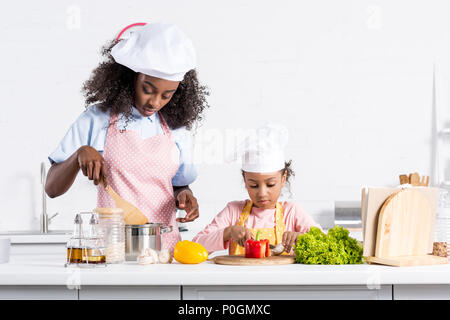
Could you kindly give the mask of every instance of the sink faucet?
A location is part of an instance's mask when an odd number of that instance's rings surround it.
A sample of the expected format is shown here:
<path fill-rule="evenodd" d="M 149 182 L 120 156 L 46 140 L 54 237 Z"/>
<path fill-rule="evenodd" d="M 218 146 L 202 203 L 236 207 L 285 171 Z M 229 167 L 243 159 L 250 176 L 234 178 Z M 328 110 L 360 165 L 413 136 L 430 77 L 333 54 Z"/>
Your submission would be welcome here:
<path fill-rule="evenodd" d="M 41 173 L 42 195 L 42 212 L 40 218 L 40 232 L 43 233 L 48 233 L 48 226 L 53 218 L 57 215 L 59 214 L 57 213 L 56 213 L 50 217 L 48 217 L 47 213 L 47 209 L 46 202 L 47 196 L 45 190 L 46 176 L 47 178 L 45 163 L 41 161 Z"/>

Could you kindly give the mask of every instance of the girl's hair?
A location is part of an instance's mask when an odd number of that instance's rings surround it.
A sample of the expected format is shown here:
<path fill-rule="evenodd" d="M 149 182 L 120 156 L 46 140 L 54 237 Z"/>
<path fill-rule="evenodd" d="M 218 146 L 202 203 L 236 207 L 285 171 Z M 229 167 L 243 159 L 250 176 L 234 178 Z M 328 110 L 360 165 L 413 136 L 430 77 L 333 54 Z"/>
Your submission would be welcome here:
<path fill-rule="evenodd" d="M 293 170 L 291 166 L 292 162 L 292 160 L 288 160 L 290 161 L 285 162 L 285 166 L 281 171 L 282 177 L 286 172 L 286 184 L 290 195 L 292 195 L 290 188 L 290 177 L 295 176 L 295 172 Z M 242 170 L 241 169 L 242 176 L 245 180 L 245 172 Z"/>
<path fill-rule="evenodd" d="M 85 98 L 86 109 L 90 104 L 99 103 L 99 107 L 104 113 L 108 110 L 115 114 L 124 114 L 127 124 L 132 116 L 132 107 L 135 102 L 135 91 L 134 84 L 136 79 L 137 73 L 130 69 L 120 64 L 116 63 L 110 52 L 112 48 L 117 42 L 111 41 L 102 47 L 101 53 L 105 60 L 98 65 L 92 72 L 90 78 L 83 83 L 82 92 Z M 176 129 L 185 125 L 188 130 L 192 128 L 194 123 L 199 122 L 203 119 L 202 114 L 205 108 L 209 107 L 205 97 L 209 95 L 207 87 L 199 84 L 195 70 L 189 70 L 185 75 L 171 99 L 160 111 L 171 129 Z"/>
<path fill-rule="evenodd" d="M 293 170 L 291 166 L 292 160 L 288 160 L 290 161 L 285 162 L 285 166 L 283 170 L 282 168 L 282 174 L 283 176 L 286 172 L 286 182 L 288 185 L 288 189 L 290 193 L 290 182 L 289 178 L 292 176 L 295 176 L 295 172 Z"/>

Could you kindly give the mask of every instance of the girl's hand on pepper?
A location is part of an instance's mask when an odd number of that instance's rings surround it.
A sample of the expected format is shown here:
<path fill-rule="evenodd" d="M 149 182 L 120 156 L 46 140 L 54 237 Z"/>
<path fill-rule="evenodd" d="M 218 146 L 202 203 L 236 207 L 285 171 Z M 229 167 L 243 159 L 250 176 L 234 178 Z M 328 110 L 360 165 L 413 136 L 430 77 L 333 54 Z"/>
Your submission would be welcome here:
<path fill-rule="evenodd" d="M 244 227 L 235 225 L 231 227 L 231 238 L 242 247 L 245 247 L 245 244 L 246 240 L 254 238 L 253 237 L 253 235 L 250 230 Z"/>
<path fill-rule="evenodd" d="M 177 196 L 178 208 L 181 209 L 185 210 L 186 214 L 184 218 L 177 218 L 176 220 L 183 223 L 193 221 L 199 217 L 199 206 L 197 200 L 190 189 L 185 189 L 181 191 L 180 191 Z"/>
<path fill-rule="evenodd" d="M 78 149 L 77 154 L 78 165 L 85 176 L 88 176 L 89 180 L 93 180 L 94 184 L 97 185 L 102 181 L 105 187 L 109 184 L 106 175 L 106 170 L 104 160 L 102 156 L 97 150 L 89 146 L 83 146 Z"/>
<path fill-rule="evenodd" d="M 288 253 L 290 253 L 294 244 L 296 244 L 297 239 L 300 234 L 300 232 L 285 231 L 282 237 L 282 243 L 284 247 L 284 251 Z"/>

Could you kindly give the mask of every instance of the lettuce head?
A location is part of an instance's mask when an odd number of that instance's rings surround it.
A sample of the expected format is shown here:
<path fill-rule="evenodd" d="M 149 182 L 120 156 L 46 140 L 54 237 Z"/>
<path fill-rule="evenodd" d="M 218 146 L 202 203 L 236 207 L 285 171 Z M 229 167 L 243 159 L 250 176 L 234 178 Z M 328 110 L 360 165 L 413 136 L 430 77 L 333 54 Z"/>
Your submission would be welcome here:
<path fill-rule="evenodd" d="M 327 234 L 324 234 L 318 227 L 311 227 L 310 231 L 299 236 L 295 245 L 294 244 L 295 261 L 296 263 L 307 264 L 325 264 L 329 265 L 340 264 L 359 264 L 363 263 L 363 251 L 362 244 L 354 238 L 349 237 L 349 231 L 342 227 L 336 226 L 328 230 Z"/>

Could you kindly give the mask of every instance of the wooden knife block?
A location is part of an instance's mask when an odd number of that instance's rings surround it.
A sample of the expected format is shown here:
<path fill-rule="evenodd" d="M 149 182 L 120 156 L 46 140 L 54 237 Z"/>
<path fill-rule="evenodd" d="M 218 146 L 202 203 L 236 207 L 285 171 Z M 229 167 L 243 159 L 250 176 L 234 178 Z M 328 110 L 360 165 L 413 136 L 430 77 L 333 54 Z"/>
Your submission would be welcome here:
<path fill-rule="evenodd" d="M 364 188 L 362 195 L 362 217 L 364 248 L 363 254 L 367 262 L 395 266 L 405 266 L 439 264 L 447 264 L 449 259 L 431 255 L 434 235 L 435 214 L 437 205 L 437 188 L 418 187 L 416 188 Z"/>

